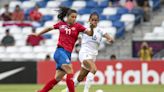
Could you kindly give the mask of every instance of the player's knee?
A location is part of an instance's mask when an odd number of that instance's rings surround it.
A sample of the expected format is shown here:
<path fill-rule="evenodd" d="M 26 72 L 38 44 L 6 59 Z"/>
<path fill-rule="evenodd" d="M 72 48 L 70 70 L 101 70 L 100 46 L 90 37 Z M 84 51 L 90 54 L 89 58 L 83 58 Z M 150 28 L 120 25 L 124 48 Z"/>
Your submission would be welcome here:
<path fill-rule="evenodd" d="M 96 74 L 97 70 L 96 68 L 91 68 L 90 72 L 94 74 Z"/>
<path fill-rule="evenodd" d="M 67 69 L 69 70 L 65 70 L 66 74 L 72 74 L 73 73 L 73 69 L 71 68 Z"/>
<path fill-rule="evenodd" d="M 91 64 L 88 62 L 90 61 L 84 60 L 83 64 L 86 69 L 89 70 L 91 69 Z"/>
<path fill-rule="evenodd" d="M 72 69 L 71 65 L 62 65 L 62 69 L 68 74 L 69 74 L 73 73 L 73 69 Z"/>
<path fill-rule="evenodd" d="M 78 77 L 77 81 L 78 79 L 78 83 L 79 82 L 83 81 L 83 78 L 82 77 Z"/>
<path fill-rule="evenodd" d="M 58 77 L 54 78 L 57 80 L 55 81 L 59 81 L 58 82 L 62 80 L 62 78 Z"/>

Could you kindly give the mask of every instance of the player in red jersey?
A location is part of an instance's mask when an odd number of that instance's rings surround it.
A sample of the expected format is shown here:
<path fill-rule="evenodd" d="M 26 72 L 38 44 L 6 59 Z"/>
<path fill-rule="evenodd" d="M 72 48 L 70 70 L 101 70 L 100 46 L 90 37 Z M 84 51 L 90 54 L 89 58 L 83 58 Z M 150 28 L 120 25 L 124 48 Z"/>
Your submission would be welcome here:
<path fill-rule="evenodd" d="M 74 47 L 74 45 L 78 37 L 78 34 L 81 32 L 83 32 L 90 36 L 94 35 L 93 34 L 93 32 L 94 26 L 92 25 L 90 26 L 90 30 L 87 29 L 80 24 L 76 22 L 77 12 L 75 10 L 68 8 L 64 7 L 60 7 L 59 13 L 58 15 L 58 19 L 60 19 L 60 21 L 54 25 L 53 26 L 52 28 L 47 28 L 42 31 L 41 32 L 37 34 L 32 34 L 38 36 L 39 36 L 54 29 L 59 29 L 60 33 L 58 41 L 58 46 L 54 54 L 54 59 L 56 63 L 56 74 L 55 78 L 51 80 L 40 90 L 37 92 L 47 92 L 53 88 L 63 77 L 67 73 L 66 82 L 69 92 L 75 92 L 74 85 L 74 83 L 72 79 L 73 77 L 73 70 L 71 62 L 71 53 Z M 63 19 L 66 17 L 66 20 Z"/>

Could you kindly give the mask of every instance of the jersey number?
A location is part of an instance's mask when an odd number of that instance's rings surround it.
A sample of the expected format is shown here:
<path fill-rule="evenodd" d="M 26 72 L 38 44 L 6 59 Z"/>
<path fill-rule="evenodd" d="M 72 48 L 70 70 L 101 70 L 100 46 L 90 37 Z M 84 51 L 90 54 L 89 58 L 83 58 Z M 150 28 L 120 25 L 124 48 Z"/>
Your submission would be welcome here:
<path fill-rule="evenodd" d="M 70 35 L 71 33 L 71 29 L 65 28 L 66 34 Z"/>

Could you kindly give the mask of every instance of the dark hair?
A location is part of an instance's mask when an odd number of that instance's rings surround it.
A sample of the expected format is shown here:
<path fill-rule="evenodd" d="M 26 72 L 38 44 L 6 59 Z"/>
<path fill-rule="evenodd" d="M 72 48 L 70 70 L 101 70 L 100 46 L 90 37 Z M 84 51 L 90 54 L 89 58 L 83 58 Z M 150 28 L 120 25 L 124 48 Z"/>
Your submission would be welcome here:
<path fill-rule="evenodd" d="M 46 57 L 46 59 L 50 59 L 51 58 L 49 54 L 47 54 Z"/>
<path fill-rule="evenodd" d="M 6 4 L 3 6 L 8 8 L 9 6 L 10 5 Z"/>
<path fill-rule="evenodd" d="M 7 28 L 5 31 L 6 34 L 9 34 L 10 32 L 9 28 L 8 30 Z"/>
<path fill-rule="evenodd" d="M 18 6 L 17 4 L 16 7 L 20 8 L 19 4 Z"/>
<path fill-rule="evenodd" d="M 116 59 L 116 55 L 112 54 L 110 57 L 110 59 Z"/>
<path fill-rule="evenodd" d="M 77 11 L 73 9 L 68 8 L 63 6 L 60 6 L 59 9 L 58 19 L 59 19 L 63 21 L 64 21 L 64 17 L 67 16 L 68 16 L 73 13 L 77 13 Z"/>
<path fill-rule="evenodd" d="M 40 5 L 39 4 L 35 4 L 34 8 L 35 7 L 41 8 L 40 7 Z"/>
<path fill-rule="evenodd" d="M 96 15 L 98 18 L 99 20 L 99 14 L 97 12 L 93 12 L 92 14 L 91 12 L 89 19 L 93 16 Z"/>

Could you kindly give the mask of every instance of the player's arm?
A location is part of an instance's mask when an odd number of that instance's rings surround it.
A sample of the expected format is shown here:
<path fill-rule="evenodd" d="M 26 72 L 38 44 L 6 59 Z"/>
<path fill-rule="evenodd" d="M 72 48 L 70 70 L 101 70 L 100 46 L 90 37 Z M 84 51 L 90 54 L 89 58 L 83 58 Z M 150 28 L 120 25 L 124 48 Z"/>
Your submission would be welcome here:
<path fill-rule="evenodd" d="M 95 27 L 96 26 L 90 25 L 90 29 L 91 30 L 87 29 L 83 32 L 90 36 L 93 36 L 93 32 Z"/>
<path fill-rule="evenodd" d="M 54 29 L 53 27 L 48 27 L 50 28 L 46 28 L 43 30 L 41 32 L 32 34 L 32 35 L 39 36 L 50 31 Z"/>
<path fill-rule="evenodd" d="M 94 35 L 93 34 L 93 30 L 91 29 L 92 30 L 86 29 L 87 30 L 83 32 L 90 36 Z"/>
<path fill-rule="evenodd" d="M 107 40 L 109 43 L 113 43 L 114 41 L 112 37 L 107 33 L 105 33 L 104 36 Z"/>

